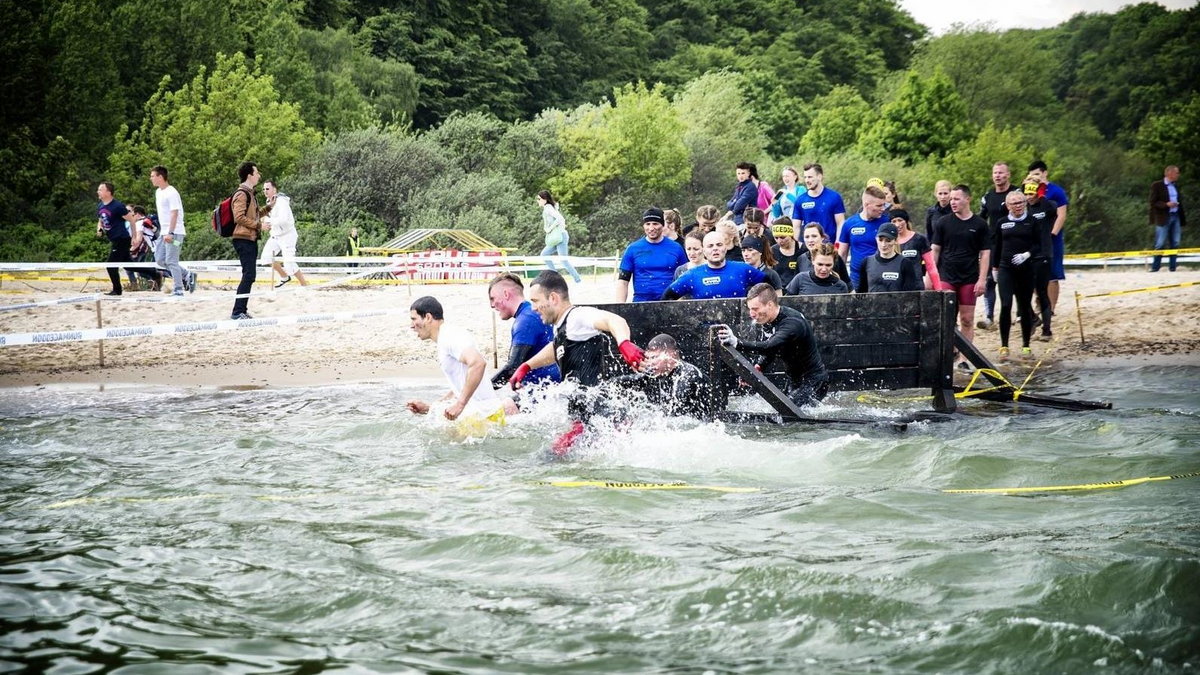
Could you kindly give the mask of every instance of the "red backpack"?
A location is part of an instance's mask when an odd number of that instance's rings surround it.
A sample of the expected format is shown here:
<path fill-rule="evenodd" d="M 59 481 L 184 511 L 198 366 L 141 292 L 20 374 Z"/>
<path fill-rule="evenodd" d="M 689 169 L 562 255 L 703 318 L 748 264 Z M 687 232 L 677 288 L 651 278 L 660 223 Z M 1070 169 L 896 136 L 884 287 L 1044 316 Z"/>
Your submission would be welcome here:
<path fill-rule="evenodd" d="M 239 186 L 231 196 L 221 201 L 213 211 L 211 221 L 213 230 L 222 237 L 226 238 L 231 237 L 236 226 L 236 222 L 232 209 L 232 201 L 234 196 L 240 191 L 246 192 L 249 200 L 254 198 L 253 193 L 243 187 Z"/>

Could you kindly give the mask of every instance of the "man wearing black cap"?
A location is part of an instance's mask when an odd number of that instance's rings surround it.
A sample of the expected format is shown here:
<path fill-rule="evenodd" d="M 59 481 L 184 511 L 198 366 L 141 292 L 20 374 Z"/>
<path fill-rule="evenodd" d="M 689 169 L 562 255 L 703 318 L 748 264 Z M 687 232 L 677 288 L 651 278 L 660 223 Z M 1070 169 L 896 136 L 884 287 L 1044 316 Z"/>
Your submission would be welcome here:
<path fill-rule="evenodd" d="M 878 292 L 919 291 L 924 289 L 922 278 L 916 259 L 900 255 L 897 246 L 898 229 L 893 223 L 889 222 L 880 226 L 876 233 L 877 253 L 862 260 L 858 268 L 858 281 L 855 291 L 859 293 Z"/>
<path fill-rule="evenodd" d="M 664 237 L 665 224 L 663 210 L 652 206 L 643 213 L 643 228 L 645 236 L 629 245 L 622 256 L 616 286 L 616 302 L 628 302 L 630 280 L 634 286 L 633 302 L 658 301 L 673 279 L 675 269 L 689 261 L 684 250 L 677 242 Z"/>

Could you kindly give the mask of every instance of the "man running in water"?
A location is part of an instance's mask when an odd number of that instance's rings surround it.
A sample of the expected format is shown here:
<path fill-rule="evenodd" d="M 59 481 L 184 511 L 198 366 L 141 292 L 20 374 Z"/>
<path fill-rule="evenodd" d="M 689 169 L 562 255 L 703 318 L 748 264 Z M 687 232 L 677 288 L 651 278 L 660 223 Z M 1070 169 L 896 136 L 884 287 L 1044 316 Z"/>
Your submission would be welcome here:
<path fill-rule="evenodd" d="M 628 373 L 629 369 L 638 370 L 644 357 L 643 351 L 630 340 L 630 329 L 625 319 L 616 314 L 593 307 L 575 306 L 571 303 L 567 285 L 561 274 L 548 270 L 541 273 L 530 285 L 530 302 L 544 323 L 554 327 L 554 341 L 517 367 L 509 382 L 515 390 L 532 370 L 557 364 L 563 380 L 576 382 L 585 391 L 617 376 Z M 568 411 L 573 420 L 572 427 L 553 442 L 552 449 L 556 455 L 565 455 L 585 429 L 584 423 L 596 412 L 583 394 L 570 398 Z"/>

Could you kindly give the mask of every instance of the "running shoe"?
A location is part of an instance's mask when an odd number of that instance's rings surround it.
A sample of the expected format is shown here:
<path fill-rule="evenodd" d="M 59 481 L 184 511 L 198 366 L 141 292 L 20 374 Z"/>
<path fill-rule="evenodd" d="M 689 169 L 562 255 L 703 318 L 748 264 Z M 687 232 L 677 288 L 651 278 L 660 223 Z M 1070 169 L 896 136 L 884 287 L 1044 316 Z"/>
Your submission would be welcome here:
<path fill-rule="evenodd" d="M 1044 342 L 1049 342 L 1054 339 L 1054 335 L 1051 333 L 1041 333 L 1034 339 Z"/>
<path fill-rule="evenodd" d="M 289 276 L 284 278 L 279 282 L 275 286 L 275 288 L 279 288 L 288 283 L 293 279 Z"/>
<path fill-rule="evenodd" d="M 990 330 L 994 325 L 993 320 L 989 318 L 985 318 L 977 322 L 976 327 L 977 328 L 985 330 Z"/>
<path fill-rule="evenodd" d="M 186 287 L 189 293 L 194 293 L 196 289 L 197 283 L 197 275 L 194 271 L 189 271 L 187 280 Z"/>
<path fill-rule="evenodd" d="M 1035 359 L 1034 353 L 1030 347 L 1023 347 L 1018 358 L 1022 361 L 1031 361 Z"/>
<path fill-rule="evenodd" d="M 103 294 L 103 295 L 108 296 L 120 296 L 124 293 L 121 291 L 111 291 Z"/>
<path fill-rule="evenodd" d="M 1010 352 L 1009 348 L 1005 346 L 999 347 L 999 359 L 1002 363 L 1009 360 Z"/>
<path fill-rule="evenodd" d="M 231 319 L 234 320 L 248 320 L 254 318 L 246 312 L 232 314 Z"/>
<path fill-rule="evenodd" d="M 974 367 L 969 362 L 965 361 L 961 361 L 957 363 L 957 369 L 964 371 L 969 373 L 974 371 Z"/>

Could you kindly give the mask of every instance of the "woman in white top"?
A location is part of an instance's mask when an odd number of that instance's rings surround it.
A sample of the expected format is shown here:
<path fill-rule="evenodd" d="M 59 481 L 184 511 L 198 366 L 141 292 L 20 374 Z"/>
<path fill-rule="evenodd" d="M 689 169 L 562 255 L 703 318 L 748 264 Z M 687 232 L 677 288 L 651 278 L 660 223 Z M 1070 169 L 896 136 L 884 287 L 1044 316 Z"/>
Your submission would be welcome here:
<path fill-rule="evenodd" d="M 537 200 L 543 211 L 543 227 L 545 234 L 544 247 L 540 255 L 544 257 L 549 270 L 558 271 L 552 259 L 546 256 L 556 255 L 563 258 L 563 264 L 566 270 L 573 278 L 576 283 L 582 282 L 580 276 L 567 257 L 569 238 L 564 217 L 558 209 L 557 204 L 548 190 L 541 190 L 537 196 Z"/>

